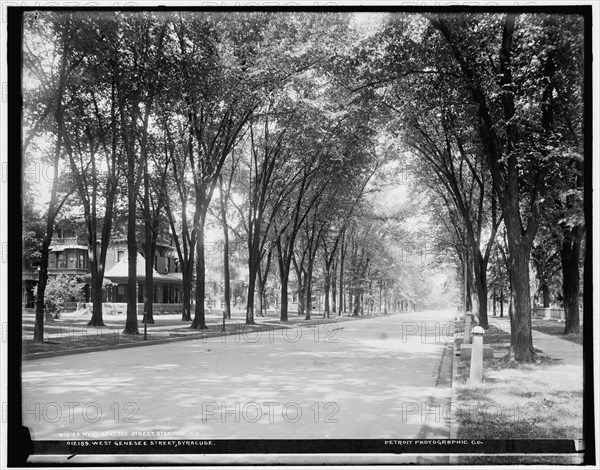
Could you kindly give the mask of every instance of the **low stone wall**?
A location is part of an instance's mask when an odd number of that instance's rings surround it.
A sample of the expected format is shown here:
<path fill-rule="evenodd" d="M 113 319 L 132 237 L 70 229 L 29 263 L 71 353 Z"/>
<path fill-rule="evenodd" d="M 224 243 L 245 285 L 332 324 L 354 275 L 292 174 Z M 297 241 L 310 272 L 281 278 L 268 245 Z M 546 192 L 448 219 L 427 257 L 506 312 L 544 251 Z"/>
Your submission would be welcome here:
<path fill-rule="evenodd" d="M 534 317 L 542 319 L 553 319 L 560 320 L 564 321 L 565 319 L 564 309 L 560 308 L 544 308 L 536 307 L 534 310 Z"/>

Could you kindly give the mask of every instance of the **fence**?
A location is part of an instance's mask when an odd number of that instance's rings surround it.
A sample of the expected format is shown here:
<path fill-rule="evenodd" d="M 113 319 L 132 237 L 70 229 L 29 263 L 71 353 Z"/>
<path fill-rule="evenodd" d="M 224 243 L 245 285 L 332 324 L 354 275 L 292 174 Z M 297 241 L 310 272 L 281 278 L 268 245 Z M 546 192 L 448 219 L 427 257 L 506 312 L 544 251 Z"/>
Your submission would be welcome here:
<path fill-rule="evenodd" d="M 545 308 L 536 307 L 534 310 L 534 317 L 542 319 L 555 319 L 563 321 L 565 320 L 565 316 L 564 309 L 560 308 Z"/>

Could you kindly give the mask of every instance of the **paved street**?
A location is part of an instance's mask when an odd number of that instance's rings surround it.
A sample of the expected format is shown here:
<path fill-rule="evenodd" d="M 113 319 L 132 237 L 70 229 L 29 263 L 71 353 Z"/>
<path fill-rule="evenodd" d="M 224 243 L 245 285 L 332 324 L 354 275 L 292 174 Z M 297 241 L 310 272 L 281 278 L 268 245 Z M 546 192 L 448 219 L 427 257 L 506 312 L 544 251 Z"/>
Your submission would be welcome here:
<path fill-rule="evenodd" d="M 66 440 L 74 438 L 143 439 L 169 439 L 182 437 L 200 439 L 230 439 L 425 438 L 448 437 L 447 410 L 450 388 L 447 366 L 452 358 L 447 350 L 443 367 L 442 360 L 447 341 L 451 342 L 451 310 L 406 313 L 326 325 L 262 332 L 260 336 L 241 335 L 115 350 L 28 361 L 23 364 L 24 424 L 30 428 L 33 440 Z"/>

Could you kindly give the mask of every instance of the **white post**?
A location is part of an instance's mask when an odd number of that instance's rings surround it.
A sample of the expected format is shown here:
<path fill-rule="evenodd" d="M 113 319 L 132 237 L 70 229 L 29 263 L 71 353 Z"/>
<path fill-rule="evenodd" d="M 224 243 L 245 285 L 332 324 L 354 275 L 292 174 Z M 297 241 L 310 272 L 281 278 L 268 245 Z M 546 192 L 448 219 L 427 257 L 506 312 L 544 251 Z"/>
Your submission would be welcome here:
<path fill-rule="evenodd" d="M 470 380 L 476 382 L 481 383 L 483 380 L 483 339 L 484 329 L 481 327 L 477 326 L 473 328 L 473 341 L 471 353 Z"/>
<path fill-rule="evenodd" d="M 465 317 L 465 323 L 463 340 L 463 344 L 470 344 L 471 342 L 470 334 L 473 316 L 474 315 L 470 312 L 466 312 Z"/>

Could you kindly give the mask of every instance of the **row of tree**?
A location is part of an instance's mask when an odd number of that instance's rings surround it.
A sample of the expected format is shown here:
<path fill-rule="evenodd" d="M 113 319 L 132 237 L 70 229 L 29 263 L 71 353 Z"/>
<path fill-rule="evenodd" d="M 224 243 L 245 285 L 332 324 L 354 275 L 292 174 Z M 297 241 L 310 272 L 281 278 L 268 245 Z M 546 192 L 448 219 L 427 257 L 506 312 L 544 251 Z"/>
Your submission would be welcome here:
<path fill-rule="evenodd" d="M 41 252 L 35 339 L 42 340 L 43 300 L 51 238 L 57 215 L 70 207 L 83 208 L 91 265 L 93 312 L 90 325 L 102 325 L 102 287 L 107 245 L 116 231 L 127 237 L 130 269 L 126 333 L 136 333 L 136 259 L 140 239 L 146 248 L 146 292 L 152 292 L 152 266 L 158 235 L 167 227 L 173 235 L 184 280 L 184 320 L 192 320 L 192 292 L 195 298 L 192 328 L 205 328 L 206 228 L 210 220 L 219 221 L 224 242 L 223 266 L 226 313 L 230 315 L 229 239 L 244 240 L 248 273 L 246 323 L 254 323 L 255 303 L 260 307 L 268 275 L 277 269 L 281 320 L 287 321 L 290 273 L 296 273 L 303 312 L 310 317 L 315 272 L 321 272 L 326 316 L 342 304 L 343 289 L 352 289 L 352 311 L 363 309 L 366 291 L 406 293 L 408 280 L 423 276 L 400 266 L 397 245 L 415 241 L 401 226 L 407 214 L 374 210 L 369 193 L 399 175 L 391 169 L 403 154 L 417 191 L 426 201 L 432 224 L 427 236 L 439 252 L 449 252 L 477 301 L 467 307 L 478 312 L 480 325 L 487 326 L 489 288 L 511 299 L 512 358 L 532 361 L 530 265 L 534 266 L 542 289 L 549 284 L 560 258 L 567 333 L 579 329 L 580 260 L 583 236 L 583 19 L 576 15 L 518 14 L 393 14 L 375 17 L 380 28 L 361 27 L 354 14 L 245 12 L 213 13 L 146 13 L 108 12 L 92 17 L 74 12 L 45 12 L 26 17 L 24 45 L 24 158 L 45 158 L 54 171 Z M 152 297 L 146 296 L 146 311 L 152 313 Z"/>
<path fill-rule="evenodd" d="M 329 305 L 330 291 L 342 301 L 346 285 L 351 289 L 351 309 L 356 315 L 363 307 L 365 291 L 372 292 L 374 279 L 386 297 L 396 283 L 389 269 L 386 274 L 376 264 L 392 264 L 372 237 L 382 237 L 385 232 L 362 205 L 370 181 L 383 178 L 387 161 L 394 156 L 380 144 L 390 137 L 382 134 L 379 111 L 340 85 L 340 71 L 333 67 L 332 58 L 351 53 L 351 44 L 359 39 L 357 30 L 350 28 L 351 15 L 236 13 L 106 13 L 93 17 L 75 12 L 49 12 L 26 15 L 24 43 L 24 153 L 26 160 L 43 159 L 54 169 L 40 252 L 34 340 L 43 341 L 44 298 L 48 274 L 48 253 L 58 215 L 78 219 L 87 237 L 91 278 L 92 326 L 102 326 L 102 292 L 107 250 L 111 237 L 120 236 L 127 238 L 129 270 L 125 334 L 137 334 L 136 279 L 138 245 L 143 242 L 145 255 L 145 309 L 152 323 L 153 262 L 158 238 L 167 229 L 172 234 L 183 278 L 183 317 L 196 329 L 205 329 L 206 266 L 205 241 L 208 219 L 217 219 L 222 226 L 224 245 L 224 292 L 226 316 L 230 316 L 231 290 L 228 246 L 231 235 L 246 242 L 248 275 L 246 323 L 253 324 L 256 303 L 259 307 L 272 264 L 278 266 L 281 321 L 287 321 L 290 272 L 296 271 L 302 311 L 310 318 L 314 272 L 323 266 L 326 316 L 336 308 Z"/>
<path fill-rule="evenodd" d="M 562 294 L 566 317 L 565 333 L 579 331 L 580 259 L 585 224 L 583 214 L 583 93 L 584 35 L 583 18 L 578 15 L 521 14 L 395 15 L 380 33 L 362 45 L 359 80 L 353 87 L 371 101 L 374 90 L 381 106 L 389 111 L 391 123 L 411 154 L 414 173 L 431 198 L 431 208 L 446 247 L 452 250 L 460 268 L 467 276 L 467 289 L 475 292 L 478 303 L 466 307 L 478 312 L 480 325 L 487 327 L 488 275 L 491 259 L 498 260 L 492 268 L 495 290 L 502 277 L 498 264 L 504 265 L 511 302 L 512 357 L 518 360 L 532 361 L 530 267 L 532 260 L 543 290 L 547 288 L 554 260 L 559 260 L 562 271 Z"/>

